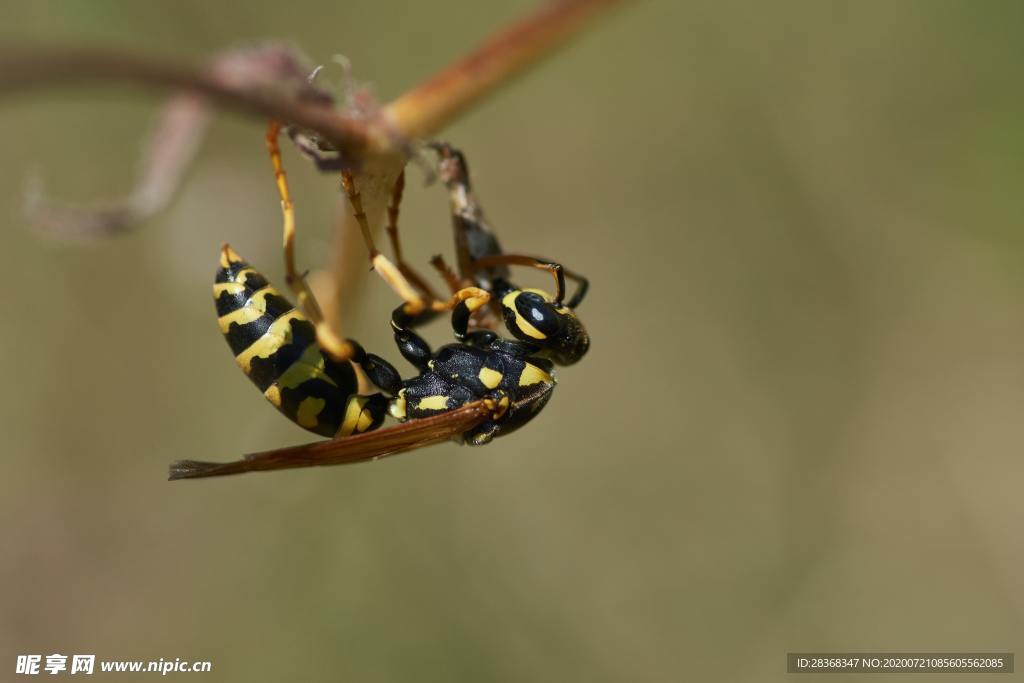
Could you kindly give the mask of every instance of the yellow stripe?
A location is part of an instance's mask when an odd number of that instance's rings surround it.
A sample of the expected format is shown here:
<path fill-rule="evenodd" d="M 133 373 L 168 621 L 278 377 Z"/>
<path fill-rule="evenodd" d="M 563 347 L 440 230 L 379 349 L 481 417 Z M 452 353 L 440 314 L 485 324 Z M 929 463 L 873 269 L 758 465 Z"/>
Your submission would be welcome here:
<path fill-rule="evenodd" d="M 519 386 L 528 386 L 540 383 L 553 383 L 552 376 L 540 368 L 530 363 L 526 363 L 519 379 Z"/>
<path fill-rule="evenodd" d="M 254 274 L 263 277 L 258 271 L 251 267 L 247 267 L 237 272 L 234 277 L 234 281 L 244 283 L 247 278 L 249 274 Z"/>
<path fill-rule="evenodd" d="M 241 283 L 235 282 L 228 282 L 224 283 L 215 283 L 213 286 L 214 299 L 219 298 L 220 294 L 226 291 L 232 294 L 237 294 L 242 292 L 245 290 L 245 286 Z"/>
<path fill-rule="evenodd" d="M 279 387 L 275 384 L 271 384 L 264 393 L 264 396 L 276 407 L 281 408 L 281 396 Z"/>
<path fill-rule="evenodd" d="M 303 320 L 302 314 L 296 310 L 292 310 L 274 321 L 268 329 L 266 333 L 236 357 L 236 361 L 246 374 L 250 373 L 251 362 L 254 357 L 268 358 L 281 347 L 291 342 L 292 337 L 290 324 L 292 320 Z"/>
<path fill-rule="evenodd" d="M 346 405 L 345 414 L 342 424 L 337 432 L 337 436 L 348 436 L 352 434 L 358 426 L 362 411 L 363 406 L 367 400 L 365 397 L 357 396 L 351 396 Z"/>
<path fill-rule="evenodd" d="M 244 306 L 221 317 L 218 320 L 222 333 L 227 334 L 229 328 L 232 323 L 244 324 L 255 321 L 266 314 L 267 296 L 280 296 L 270 285 L 254 292 Z"/>
<path fill-rule="evenodd" d="M 296 415 L 296 422 L 301 426 L 307 428 L 311 428 L 316 426 L 318 422 L 317 417 L 327 402 L 323 399 L 310 396 L 302 400 L 298 407 Z"/>
<path fill-rule="evenodd" d="M 443 410 L 447 409 L 448 397 L 441 395 L 426 396 L 418 402 L 416 406 L 417 409 L 426 410 Z"/>
<path fill-rule="evenodd" d="M 369 410 L 363 409 L 360 414 L 356 427 L 356 431 L 361 433 L 367 430 L 373 423 L 373 415 Z"/>
<path fill-rule="evenodd" d="M 321 379 L 333 386 L 337 386 L 333 379 L 326 374 L 324 358 L 317 344 L 311 343 L 299 358 L 287 368 L 275 382 L 280 388 L 296 388 L 305 381 L 311 379 Z"/>

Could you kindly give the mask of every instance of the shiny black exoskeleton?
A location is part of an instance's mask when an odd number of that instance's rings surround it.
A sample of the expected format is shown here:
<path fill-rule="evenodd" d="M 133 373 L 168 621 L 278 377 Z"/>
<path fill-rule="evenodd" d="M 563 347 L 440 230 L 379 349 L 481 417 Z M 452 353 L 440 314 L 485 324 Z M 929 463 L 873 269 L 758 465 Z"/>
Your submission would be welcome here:
<path fill-rule="evenodd" d="M 470 297 L 459 303 L 453 311 L 452 322 L 456 337 L 461 343 L 445 345 L 433 353 L 425 340 L 399 322 L 401 307 L 397 309 L 392 323 L 396 343 L 402 356 L 421 372 L 418 376 L 403 380 L 393 365 L 372 354 L 354 358 L 374 384 L 393 396 L 389 409 L 393 417 L 402 420 L 431 417 L 480 399 L 492 399 L 498 407 L 497 413 L 463 435 L 464 442 L 471 445 L 484 445 L 497 436 L 511 432 L 525 424 L 539 412 L 547 402 L 555 385 L 550 361 L 537 356 L 535 347 L 502 339 L 490 331 L 466 332 L 466 326 L 472 311 L 486 303 L 486 297 Z"/>

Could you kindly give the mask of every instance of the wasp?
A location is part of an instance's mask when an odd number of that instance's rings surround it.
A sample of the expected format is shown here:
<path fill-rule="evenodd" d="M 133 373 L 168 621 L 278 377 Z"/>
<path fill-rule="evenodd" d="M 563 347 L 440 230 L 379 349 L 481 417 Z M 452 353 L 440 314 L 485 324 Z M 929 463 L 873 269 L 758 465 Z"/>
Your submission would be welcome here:
<path fill-rule="evenodd" d="M 373 267 L 404 301 L 392 313 L 390 324 L 399 353 L 418 373 L 406 380 L 390 362 L 365 350 L 356 340 L 333 338 L 303 278 L 295 272 L 293 257 L 294 211 L 277 144 L 279 128 L 274 123 L 266 135 L 284 215 L 286 279 L 298 302 L 296 307 L 227 244 L 222 248 L 213 290 L 219 326 L 240 368 L 281 413 L 302 427 L 329 440 L 246 455 L 243 459 L 224 463 L 184 460 L 171 464 L 170 479 L 207 477 L 254 471 L 361 462 L 453 439 L 476 447 L 527 424 L 547 403 L 555 386 L 554 365 L 574 364 L 589 348 L 589 337 L 573 311 L 587 290 L 587 280 L 547 260 L 503 253 L 472 194 L 464 156 L 443 142 L 432 145 L 441 157 L 442 177 L 449 190 L 460 273 L 456 275 L 438 256 L 433 261 L 452 290 L 452 297 L 442 300 L 402 257 L 396 222 L 405 176 L 399 175 L 388 209 L 387 231 L 395 258 L 394 264 L 375 248 L 352 176 L 342 172 L 342 182 L 368 245 Z M 554 296 L 535 289 L 519 289 L 508 280 L 508 265 L 524 265 L 551 271 L 557 287 Z M 443 312 L 450 313 L 455 342 L 435 350 L 413 329 Z M 504 339 L 490 329 L 470 329 L 472 322 L 489 310 L 501 317 L 514 339 Z M 578 283 L 575 295 L 563 304 L 566 276 Z M 360 372 L 379 392 L 359 393 Z M 399 421 L 398 425 L 381 428 L 388 414 Z"/>
<path fill-rule="evenodd" d="M 431 262 L 455 293 L 464 287 L 473 286 L 487 290 L 491 296 L 492 313 L 503 319 L 506 328 L 516 339 L 537 349 L 537 353 L 561 365 L 570 365 L 580 360 L 589 348 L 589 336 L 574 311 L 586 295 L 589 285 L 588 280 L 552 261 L 531 256 L 504 253 L 497 238 L 489 225 L 471 187 L 468 166 L 462 153 L 445 142 L 435 142 L 428 145 L 439 155 L 440 175 L 448 190 L 455 241 L 458 275 L 449 267 L 441 256 L 434 256 Z M 403 261 L 397 229 L 397 208 L 405 178 L 400 175 L 389 206 L 387 231 L 399 270 L 430 299 L 437 299 L 422 278 Z M 523 289 L 511 282 L 509 268 L 512 264 L 550 271 L 556 287 L 553 296 L 539 289 Z M 576 290 L 569 300 L 564 302 L 567 278 L 576 282 Z M 481 316 L 480 327 L 495 327 L 494 317 Z M 406 316 L 405 324 L 418 325 L 420 320 Z M 425 318 L 433 313 L 428 307 Z"/>

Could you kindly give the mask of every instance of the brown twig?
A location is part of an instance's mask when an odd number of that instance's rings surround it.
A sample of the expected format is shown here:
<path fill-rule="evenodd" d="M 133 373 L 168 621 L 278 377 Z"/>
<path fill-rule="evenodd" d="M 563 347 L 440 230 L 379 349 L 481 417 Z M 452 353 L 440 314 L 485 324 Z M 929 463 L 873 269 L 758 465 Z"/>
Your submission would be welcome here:
<path fill-rule="evenodd" d="M 473 104 L 522 71 L 565 43 L 601 12 L 619 3 L 623 0 L 562 0 L 543 4 L 538 10 L 498 32 L 473 51 L 387 105 L 384 112 L 395 131 L 409 139 L 432 136 Z"/>
<path fill-rule="evenodd" d="M 357 159 L 370 143 L 371 134 L 364 123 L 347 119 L 328 107 L 277 94 L 264 89 L 228 83 L 200 71 L 149 57 L 94 48 L 47 48 L 22 46 L 0 48 L 0 95 L 57 84 L 97 81 L 123 81 L 154 88 L 192 91 L 202 95 L 221 107 L 268 119 L 279 119 L 316 131 L 341 152 Z"/>

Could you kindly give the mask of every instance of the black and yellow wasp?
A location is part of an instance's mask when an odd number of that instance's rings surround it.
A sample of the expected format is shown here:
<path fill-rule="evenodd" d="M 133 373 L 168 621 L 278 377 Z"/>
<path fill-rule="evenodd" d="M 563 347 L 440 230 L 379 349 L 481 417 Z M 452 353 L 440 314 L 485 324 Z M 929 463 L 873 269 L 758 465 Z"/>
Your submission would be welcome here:
<path fill-rule="evenodd" d="M 446 144 L 433 144 L 441 159 L 441 174 L 450 194 L 460 276 L 435 256 L 434 263 L 452 289 L 452 297 L 442 301 L 402 257 L 396 226 L 404 179 L 400 174 L 388 208 L 387 232 L 396 258 L 394 264 L 375 249 L 352 177 L 343 171 L 343 183 L 369 247 L 373 267 L 405 301 L 392 312 L 391 325 L 399 352 L 419 373 L 405 380 L 391 363 L 366 351 L 354 340 L 333 337 L 302 277 L 296 273 L 293 260 L 294 213 L 277 143 L 279 125 L 272 124 L 267 136 L 284 214 L 286 278 L 299 303 L 296 307 L 226 244 L 222 250 L 213 291 L 220 327 L 240 367 L 278 410 L 297 424 L 330 440 L 252 454 L 234 462 L 216 463 L 186 460 L 171 464 L 170 479 L 216 476 L 252 471 L 359 462 L 453 439 L 471 445 L 483 445 L 526 424 L 545 406 L 555 385 L 553 364 L 574 364 L 589 348 L 589 337 L 573 311 L 587 290 L 586 280 L 547 260 L 503 254 L 471 191 L 464 156 Z M 519 289 L 508 280 L 508 265 L 526 265 L 552 272 L 557 286 L 553 296 L 536 289 Z M 449 310 L 456 342 L 434 351 L 413 328 Z M 514 340 L 503 339 L 490 329 L 469 329 L 493 324 L 486 313 L 500 314 Z M 563 303 L 566 276 L 579 282 L 571 301 Z M 359 372 L 381 391 L 359 394 Z M 387 414 L 402 424 L 380 429 Z"/>

